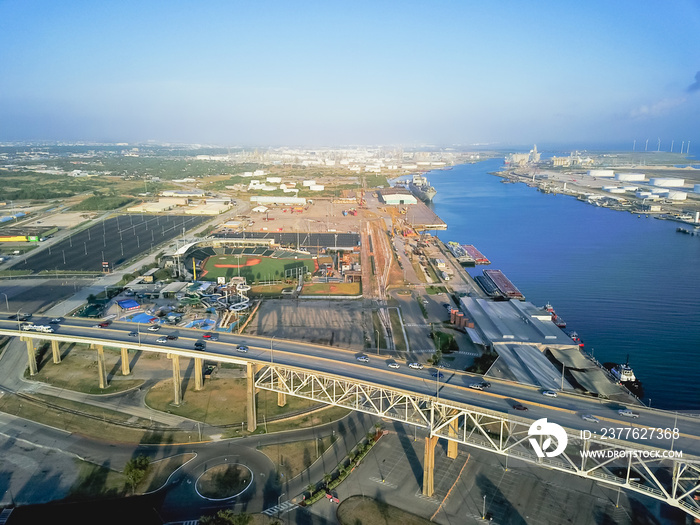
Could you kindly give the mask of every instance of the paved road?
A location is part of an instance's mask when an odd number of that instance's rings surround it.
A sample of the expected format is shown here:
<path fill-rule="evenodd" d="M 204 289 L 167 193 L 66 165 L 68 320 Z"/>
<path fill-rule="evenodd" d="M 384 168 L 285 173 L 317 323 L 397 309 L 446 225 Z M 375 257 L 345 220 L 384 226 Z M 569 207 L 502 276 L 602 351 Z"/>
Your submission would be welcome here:
<path fill-rule="evenodd" d="M 134 328 L 134 324 L 116 322 L 104 329 L 92 327 L 94 320 L 70 318 L 63 322 L 53 337 L 71 340 L 98 341 L 111 346 L 162 352 L 172 349 L 194 357 L 204 355 L 214 361 L 218 355 L 239 362 L 251 361 L 266 364 L 272 360 L 276 363 L 375 384 L 433 397 L 438 390 L 442 401 L 451 401 L 510 415 L 514 419 L 528 423 L 545 417 L 568 428 L 602 433 L 605 427 L 628 428 L 632 425 L 657 428 L 677 428 L 681 431 L 678 440 L 646 435 L 642 438 L 627 440 L 665 449 L 683 450 L 686 455 L 700 456 L 700 419 L 642 407 L 633 407 L 641 416 L 636 420 L 618 415 L 619 403 L 584 396 L 563 394 L 554 399 L 546 398 L 535 388 L 511 382 L 492 380 L 493 388 L 483 392 L 468 388 L 469 384 L 481 380 L 480 376 L 461 372 L 443 370 L 444 377 L 440 380 L 431 376 L 432 369 L 412 370 L 405 366 L 397 370 L 387 369 L 387 363 L 395 359 L 395 355 L 380 358 L 370 357 L 370 362 L 365 364 L 358 363 L 355 353 L 342 350 L 284 340 L 221 334 L 218 342 L 208 342 L 204 354 L 193 350 L 193 343 L 201 338 L 201 331 L 179 328 L 165 328 L 154 334 L 150 332 L 140 334 L 140 342 L 127 334 Z M 17 335 L 17 321 L 0 320 L 0 334 Z M 179 339 L 170 343 L 167 348 L 154 342 L 157 337 L 174 332 L 179 333 Z M 589 423 L 581 419 L 582 414 L 594 414 L 601 419 L 601 423 Z M 513 410 L 514 403 L 524 403 L 530 410 L 524 413 Z M 238 343 L 245 343 L 251 349 L 245 354 L 236 351 Z M 42 323 L 41 319 L 32 319 L 36 323 Z"/>

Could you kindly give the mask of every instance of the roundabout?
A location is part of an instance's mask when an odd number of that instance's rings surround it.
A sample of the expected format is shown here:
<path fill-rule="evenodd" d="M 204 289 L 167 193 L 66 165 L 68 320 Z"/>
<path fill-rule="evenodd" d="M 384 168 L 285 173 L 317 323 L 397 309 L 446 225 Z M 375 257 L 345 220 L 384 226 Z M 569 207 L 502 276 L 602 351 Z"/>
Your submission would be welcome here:
<path fill-rule="evenodd" d="M 213 501 L 222 501 L 234 498 L 244 493 L 252 484 L 254 476 L 252 471 L 246 466 L 242 464 L 225 462 L 209 468 L 200 475 L 195 482 L 195 491 L 201 498 Z"/>

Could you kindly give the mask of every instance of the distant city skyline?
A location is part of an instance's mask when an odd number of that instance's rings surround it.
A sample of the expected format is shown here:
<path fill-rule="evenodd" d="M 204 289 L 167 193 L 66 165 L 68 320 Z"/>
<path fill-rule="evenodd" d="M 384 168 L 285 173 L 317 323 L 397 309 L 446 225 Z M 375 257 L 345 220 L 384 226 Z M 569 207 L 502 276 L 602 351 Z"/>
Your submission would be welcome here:
<path fill-rule="evenodd" d="M 660 138 L 662 152 L 691 141 L 691 155 L 700 150 L 700 3 L 691 0 L 651 3 L 593 1 L 577 5 L 550 1 L 485 3 L 455 1 L 386 3 L 280 2 L 108 2 L 0 1 L 0 141 L 165 142 L 252 146 L 274 144 L 329 146 L 348 144 L 522 145 L 613 144 L 639 151 L 656 151 Z"/>

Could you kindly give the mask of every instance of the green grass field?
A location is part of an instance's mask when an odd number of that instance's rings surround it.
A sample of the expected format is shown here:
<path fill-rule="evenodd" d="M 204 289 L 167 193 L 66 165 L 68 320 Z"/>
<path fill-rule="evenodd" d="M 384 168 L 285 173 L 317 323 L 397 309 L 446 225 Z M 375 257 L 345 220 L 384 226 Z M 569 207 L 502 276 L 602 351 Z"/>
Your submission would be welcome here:
<path fill-rule="evenodd" d="M 245 277 L 248 283 L 270 280 L 279 280 L 285 278 L 285 270 L 306 266 L 309 272 L 315 272 L 314 260 L 310 258 L 306 259 L 279 258 L 281 259 L 266 258 L 256 255 L 247 256 L 223 255 L 215 255 L 206 260 L 204 267 L 205 273 L 199 278 L 210 281 L 216 281 L 219 276 L 229 278 L 238 276 Z M 240 264 L 240 268 L 236 267 Z"/>

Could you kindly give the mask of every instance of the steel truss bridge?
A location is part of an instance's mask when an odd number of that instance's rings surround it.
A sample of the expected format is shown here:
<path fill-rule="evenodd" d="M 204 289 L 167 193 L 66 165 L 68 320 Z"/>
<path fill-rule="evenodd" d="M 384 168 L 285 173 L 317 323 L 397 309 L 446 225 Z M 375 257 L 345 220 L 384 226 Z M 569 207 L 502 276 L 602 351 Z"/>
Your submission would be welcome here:
<path fill-rule="evenodd" d="M 522 461 L 633 491 L 662 501 L 700 519 L 700 457 L 670 455 L 668 450 L 620 440 L 584 439 L 580 430 L 565 429 L 568 440 L 566 449 L 555 457 L 538 457 L 529 441 L 531 437 L 528 433 L 533 422 L 506 414 L 405 391 L 351 380 L 338 376 L 312 372 L 276 364 L 263 366 L 256 376 L 255 387 L 354 410 L 416 426 L 429 430 L 431 438 L 445 438 L 449 441 L 516 458 Z M 548 448 L 539 436 L 541 449 Z"/>

